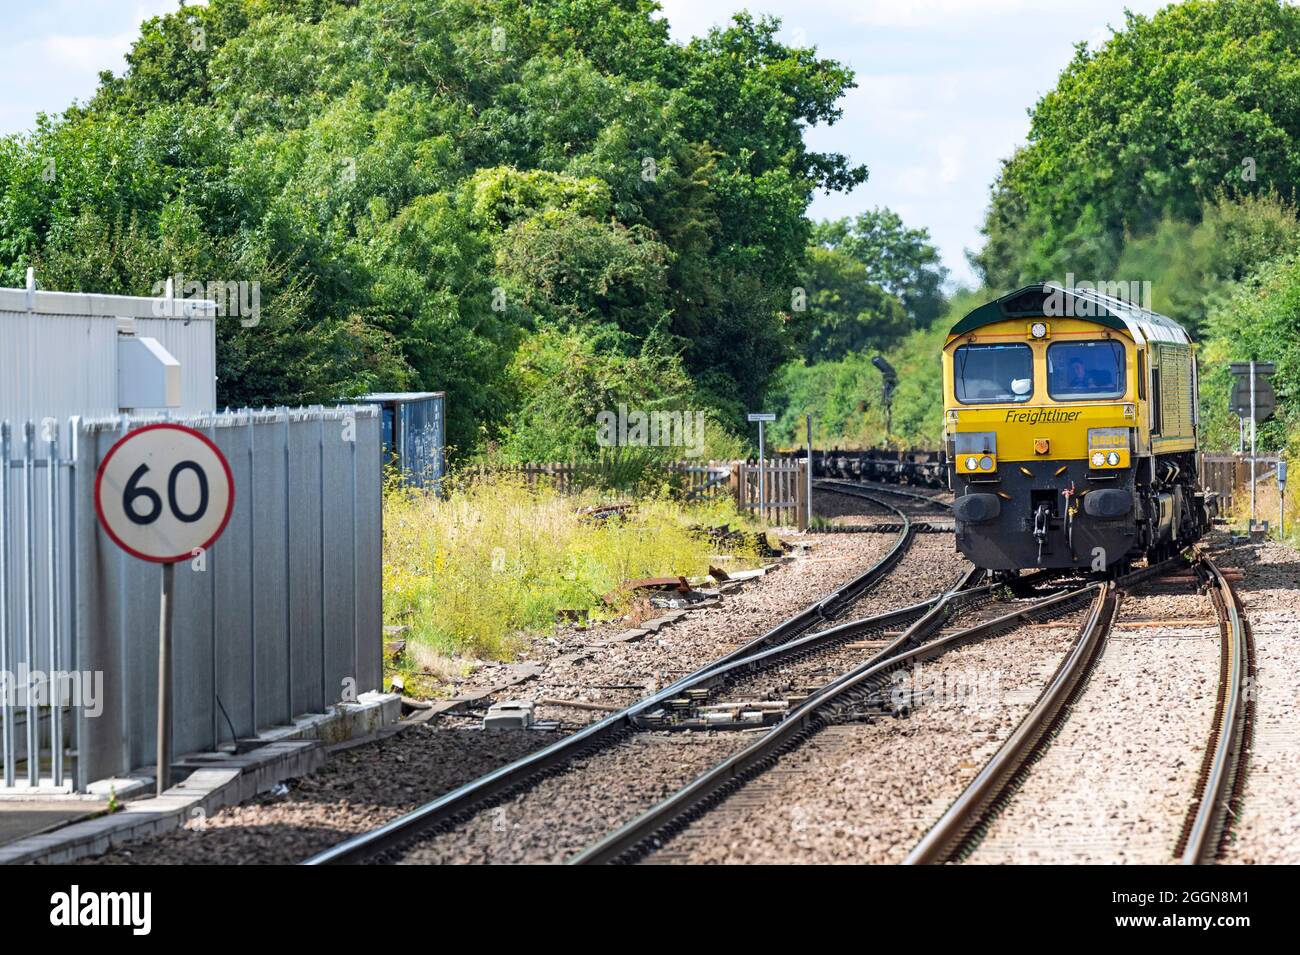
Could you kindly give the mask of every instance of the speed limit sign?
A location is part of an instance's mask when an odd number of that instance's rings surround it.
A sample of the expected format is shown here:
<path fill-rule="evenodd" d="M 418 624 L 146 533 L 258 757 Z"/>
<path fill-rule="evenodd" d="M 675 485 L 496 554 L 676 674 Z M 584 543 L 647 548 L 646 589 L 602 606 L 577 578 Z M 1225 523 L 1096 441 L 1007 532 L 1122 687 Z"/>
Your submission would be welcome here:
<path fill-rule="evenodd" d="M 98 518 L 109 537 L 122 549 L 143 560 L 162 564 L 158 663 L 156 795 L 161 798 L 170 785 L 172 746 L 172 636 L 175 565 L 206 550 L 222 533 L 230 519 L 234 503 L 233 477 L 227 459 L 209 438 L 192 428 L 169 422 L 143 426 L 127 433 L 111 447 L 98 468 L 94 489 L 94 501 Z"/>
<path fill-rule="evenodd" d="M 234 502 L 233 480 L 228 461 L 208 437 L 189 427 L 172 423 L 157 423 L 132 430 L 112 446 L 98 468 L 93 496 L 99 521 L 114 543 L 135 557 L 149 561 L 168 564 L 192 558 L 198 550 L 205 550 L 219 537 L 230 519 Z"/>

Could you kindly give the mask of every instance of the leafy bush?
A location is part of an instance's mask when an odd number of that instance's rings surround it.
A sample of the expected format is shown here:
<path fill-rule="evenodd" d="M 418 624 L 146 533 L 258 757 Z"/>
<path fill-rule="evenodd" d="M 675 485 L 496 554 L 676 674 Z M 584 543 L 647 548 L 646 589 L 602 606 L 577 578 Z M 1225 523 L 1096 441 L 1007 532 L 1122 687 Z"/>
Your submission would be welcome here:
<path fill-rule="evenodd" d="M 1273 382 L 1280 407 L 1276 419 L 1259 425 L 1259 443 L 1264 450 L 1290 449 L 1292 458 L 1300 454 L 1300 269 L 1300 255 L 1292 254 L 1265 265 L 1255 277 L 1241 284 L 1232 296 L 1213 310 L 1208 319 L 1210 338 L 1200 354 L 1203 443 L 1207 449 L 1235 449 L 1238 442 L 1237 418 L 1228 409 L 1232 383 L 1229 364 L 1234 361 L 1276 361 L 1278 370 Z"/>
<path fill-rule="evenodd" d="M 499 441 L 487 445 L 483 457 L 495 463 L 602 461 L 612 466 L 638 461 L 652 464 L 694 456 L 703 459 L 741 456 L 743 444 L 718 423 L 715 413 L 698 394 L 680 358 L 670 350 L 662 337 L 649 337 L 633 355 L 622 350 L 630 341 L 611 332 L 579 332 L 544 324 L 522 342 L 505 374 L 506 397 L 510 408 L 501 427 Z M 621 414 L 667 412 L 684 426 L 662 439 L 673 443 L 620 447 L 600 443 L 602 421 Z"/>

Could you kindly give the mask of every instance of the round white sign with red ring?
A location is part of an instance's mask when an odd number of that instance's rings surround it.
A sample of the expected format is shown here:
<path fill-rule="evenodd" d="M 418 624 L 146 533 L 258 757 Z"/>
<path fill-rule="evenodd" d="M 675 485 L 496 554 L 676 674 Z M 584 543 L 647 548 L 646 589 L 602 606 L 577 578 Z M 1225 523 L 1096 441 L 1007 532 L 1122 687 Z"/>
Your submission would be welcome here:
<path fill-rule="evenodd" d="M 204 433 L 176 423 L 157 423 L 131 430 L 111 447 L 97 470 L 94 492 L 95 509 L 100 523 L 114 543 L 137 558 L 158 563 L 172 563 L 193 558 L 196 550 L 208 549 L 229 523 L 234 504 L 233 474 L 224 455 Z"/>

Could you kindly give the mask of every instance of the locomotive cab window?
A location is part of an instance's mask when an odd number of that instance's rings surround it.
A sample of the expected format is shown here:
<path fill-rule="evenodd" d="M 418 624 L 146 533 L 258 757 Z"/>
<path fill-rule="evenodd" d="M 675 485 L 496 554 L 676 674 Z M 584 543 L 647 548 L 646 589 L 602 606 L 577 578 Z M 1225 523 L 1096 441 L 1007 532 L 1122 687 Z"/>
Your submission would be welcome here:
<path fill-rule="evenodd" d="M 1056 400 L 1112 399 L 1121 397 L 1126 392 L 1125 371 L 1125 350 L 1122 342 L 1113 339 L 1097 341 L 1060 342 L 1050 345 L 1047 351 L 1049 395 Z"/>
<path fill-rule="evenodd" d="M 1023 402 L 1031 399 L 1033 388 L 1032 350 L 1026 344 L 976 344 L 959 346 L 954 353 L 954 389 L 957 400 L 965 404 L 978 403 Z"/>

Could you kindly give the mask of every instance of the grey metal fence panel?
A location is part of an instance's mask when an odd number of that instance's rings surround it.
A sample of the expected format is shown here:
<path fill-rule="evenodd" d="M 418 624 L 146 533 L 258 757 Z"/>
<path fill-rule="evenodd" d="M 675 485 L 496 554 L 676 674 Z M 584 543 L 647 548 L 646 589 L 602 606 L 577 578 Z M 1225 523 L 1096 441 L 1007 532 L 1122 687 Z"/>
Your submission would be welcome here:
<path fill-rule="evenodd" d="M 213 730 L 215 711 L 215 681 L 214 632 L 212 580 L 214 554 L 203 554 L 191 561 L 180 563 L 175 569 L 174 592 L 177 605 L 186 608 L 186 617 L 179 623 L 185 630 L 183 637 L 174 641 L 173 691 L 175 699 L 184 703 L 174 709 L 175 717 L 173 743 L 178 753 L 214 748 Z M 157 628 L 157 608 L 154 608 L 154 632 Z"/>
<path fill-rule="evenodd" d="M 124 658 L 125 648 L 117 642 L 84 639 L 85 632 L 106 625 L 120 627 L 126 597 L 122 584 L 122 566 L 109 549 L 114 547 L 107 537 L 87 527 L 96 517 L 92 506 L 95 469 L 85 462 L 100 460 L 111 444 L 104 433 L 94 431 L 78 433 L 78 464 L 75 476 L 75 498 L 80 504 L 74 546 L 78 580 L 76 611 L 79 623 L 78 638 L 74 643 L 79 669 L 97 674 L 102 681 L 103 711 L 96 718 L 81 716 L 76 720 L 78 743 L 77 782 L 82 789 L 89 781 L 110 776 L 131 765 L 126 720 L 132 704 L 128 691 L 145 689 L 131 686 Z"/>
<path fill-rule="evenodd" d="M 179 565 L 176 570 L 174 739 L 177 753 L 204 750 L 334 704 L 356 692 L 379 689 L 382 679 L 381 598 L 380 421 L 373 407 L 235 413 L 178 420 L 208 434 L 227 456 L 235 479 L 235 506 L 227 529 L 209 552 Z M 26 706 L 0 708 L 0 786 L 30 783 L 26 756 L 33 738 L 41 755 L 32 765 L 41 785 L 56 784 L 65 760 L 49 760 L 50 753 L 76 753 L 75 786 L 149 766 L 154 762 L 158 605 L 161 567 L 125 555 L 98 526 L 93 501 L 94 472 L 112 444 L 146 419 L 73 420 L 60 443 L 12 441 L 0 482 L 0 664 L 88 671 L 102 680 L 99 716 L 77 706 L 44 709 L 28 720 Z M 57 456 L 53 475 L 41 454 Z"/>
<path fill-rule="evenodd" d="M 64 753 L 72 744 L 61 699 L 68 688 L 59 675 L 72 665 L 69 602 L 75 586 L 70 548 L 72 462 L 65 452 L 68 436 L 52 418 L 41 422 L 4 422 L 0 430 L 0 718 L 0 786 L 64 785 L 67 767 Z"/>
<path fill-rule="evenodd" d="M 371 453 L 359 439 L 356 443 L 354 462 L 355 513 L 354 536 L 356 544 L 354 567 L 356 603 L 356 620 L 354 634 L 357 686 L 358 693 L 368 687 L 382 688 L 383 679 L 383 654 L 382 639 L 370 639 L 371 634 L 382 634 L 382 588 L 379 581 L 369 584 L 370 574 L 382 574 L 382 456 Z"/>
<path fill-rule="evenodd" d="M 322 441 L 323 485 L 330 492 L 323 494 L 323 580 L 352 581 L 354 572 L 354 526 L 356 507 L 354 479 L 355 443 L 342 440 L 342 428 L 349 426 L 349 422 L 331 422 L 323 427 Z M 354 684 L 357 670 L 356 649 L 353 636 L 356 623 L 355 586 L 328 587 L 323 594 L 323 623 L 322 682 L 326 699 L 337 700 L 346 687 Z"/>
<path fill-rule="evenodd" d="M 290 503 L 290 521 L 289 538 L 293 566 L 288 582 L 291 611 L 289 660 L 294 676 L 290 702 L 293 713 L 306 713 L 322 707 L 322 691 L 323 591 L 321 586 L 322 560 L 321 433 L 318 424 L 305 417 L 300 417 L 291 424 L 289 445 L 291 470 L 295 477 L 293 493 Z"/>
<path fill-rule="evenodd" d="M 243 418 L 232 418 L 231 427 L 211 429 L 207 432 L 226 456 L 231 468 L 235 489 L 235 506 L 225 531 L 208 556 L 214 613 L 212 630 L 218 741 L 251 736 L 259 725 L 255 705 L 254 681 L 255 677 L 254 653 L 257 636 L 255 613 L 257 574 L 254 509 L 259 496 L 253 477 L 253 463 Z M 274 547 L 274 541 L 256 541 L 259 546 Z M 233 439 L 241 434 L 245 441 L 237 446 Z"/>
<path fill-rule="evenodd" d="M 125 699 L 129 762 L 122 771 L 154 762 L 155 716 L 157 706 L 158 606 L 162 572 L 160 566 L 137 560 L 119 549 L 96 527 L 95 532 L 104 537 L 103 554 L 119 567 L 125 598 L 122 604 L 122 615 L 115 631 L 104 628 L 123 648 L 125 672 L 129 675 L 125 688 Z M 85 633 L 93 632 L 95 620 L 87 620 Z M 177 647 L 190 637 L 188 633 L 173 644 Z M 191 613 L 186 609 L 184 617 L 176 616 L 187 621 Z"/>
<path fill-rule="evenodd" d="M 285 446 L 289 422 L 288 412 L 252 416 L 248 426 L 240 429 L 242 450 L 251 463 L 251 477 L 246 487 L 254 537 L 258 542 L 247 568 L 254 598 L 250 631 L 253 637 L 250 680 L 256 685 L 255 725 L 287 724 L 293 715 L 288 701 L 291 682 L 297 674 L 289 664 L 288 599 L 286 586 L 258 586 L 259 581 L 286 581 L 294 571 L 296 556 L 292 559 L 286 533 L 287 495 L 297 492 L 295 476 L 285 470 Z"/>

